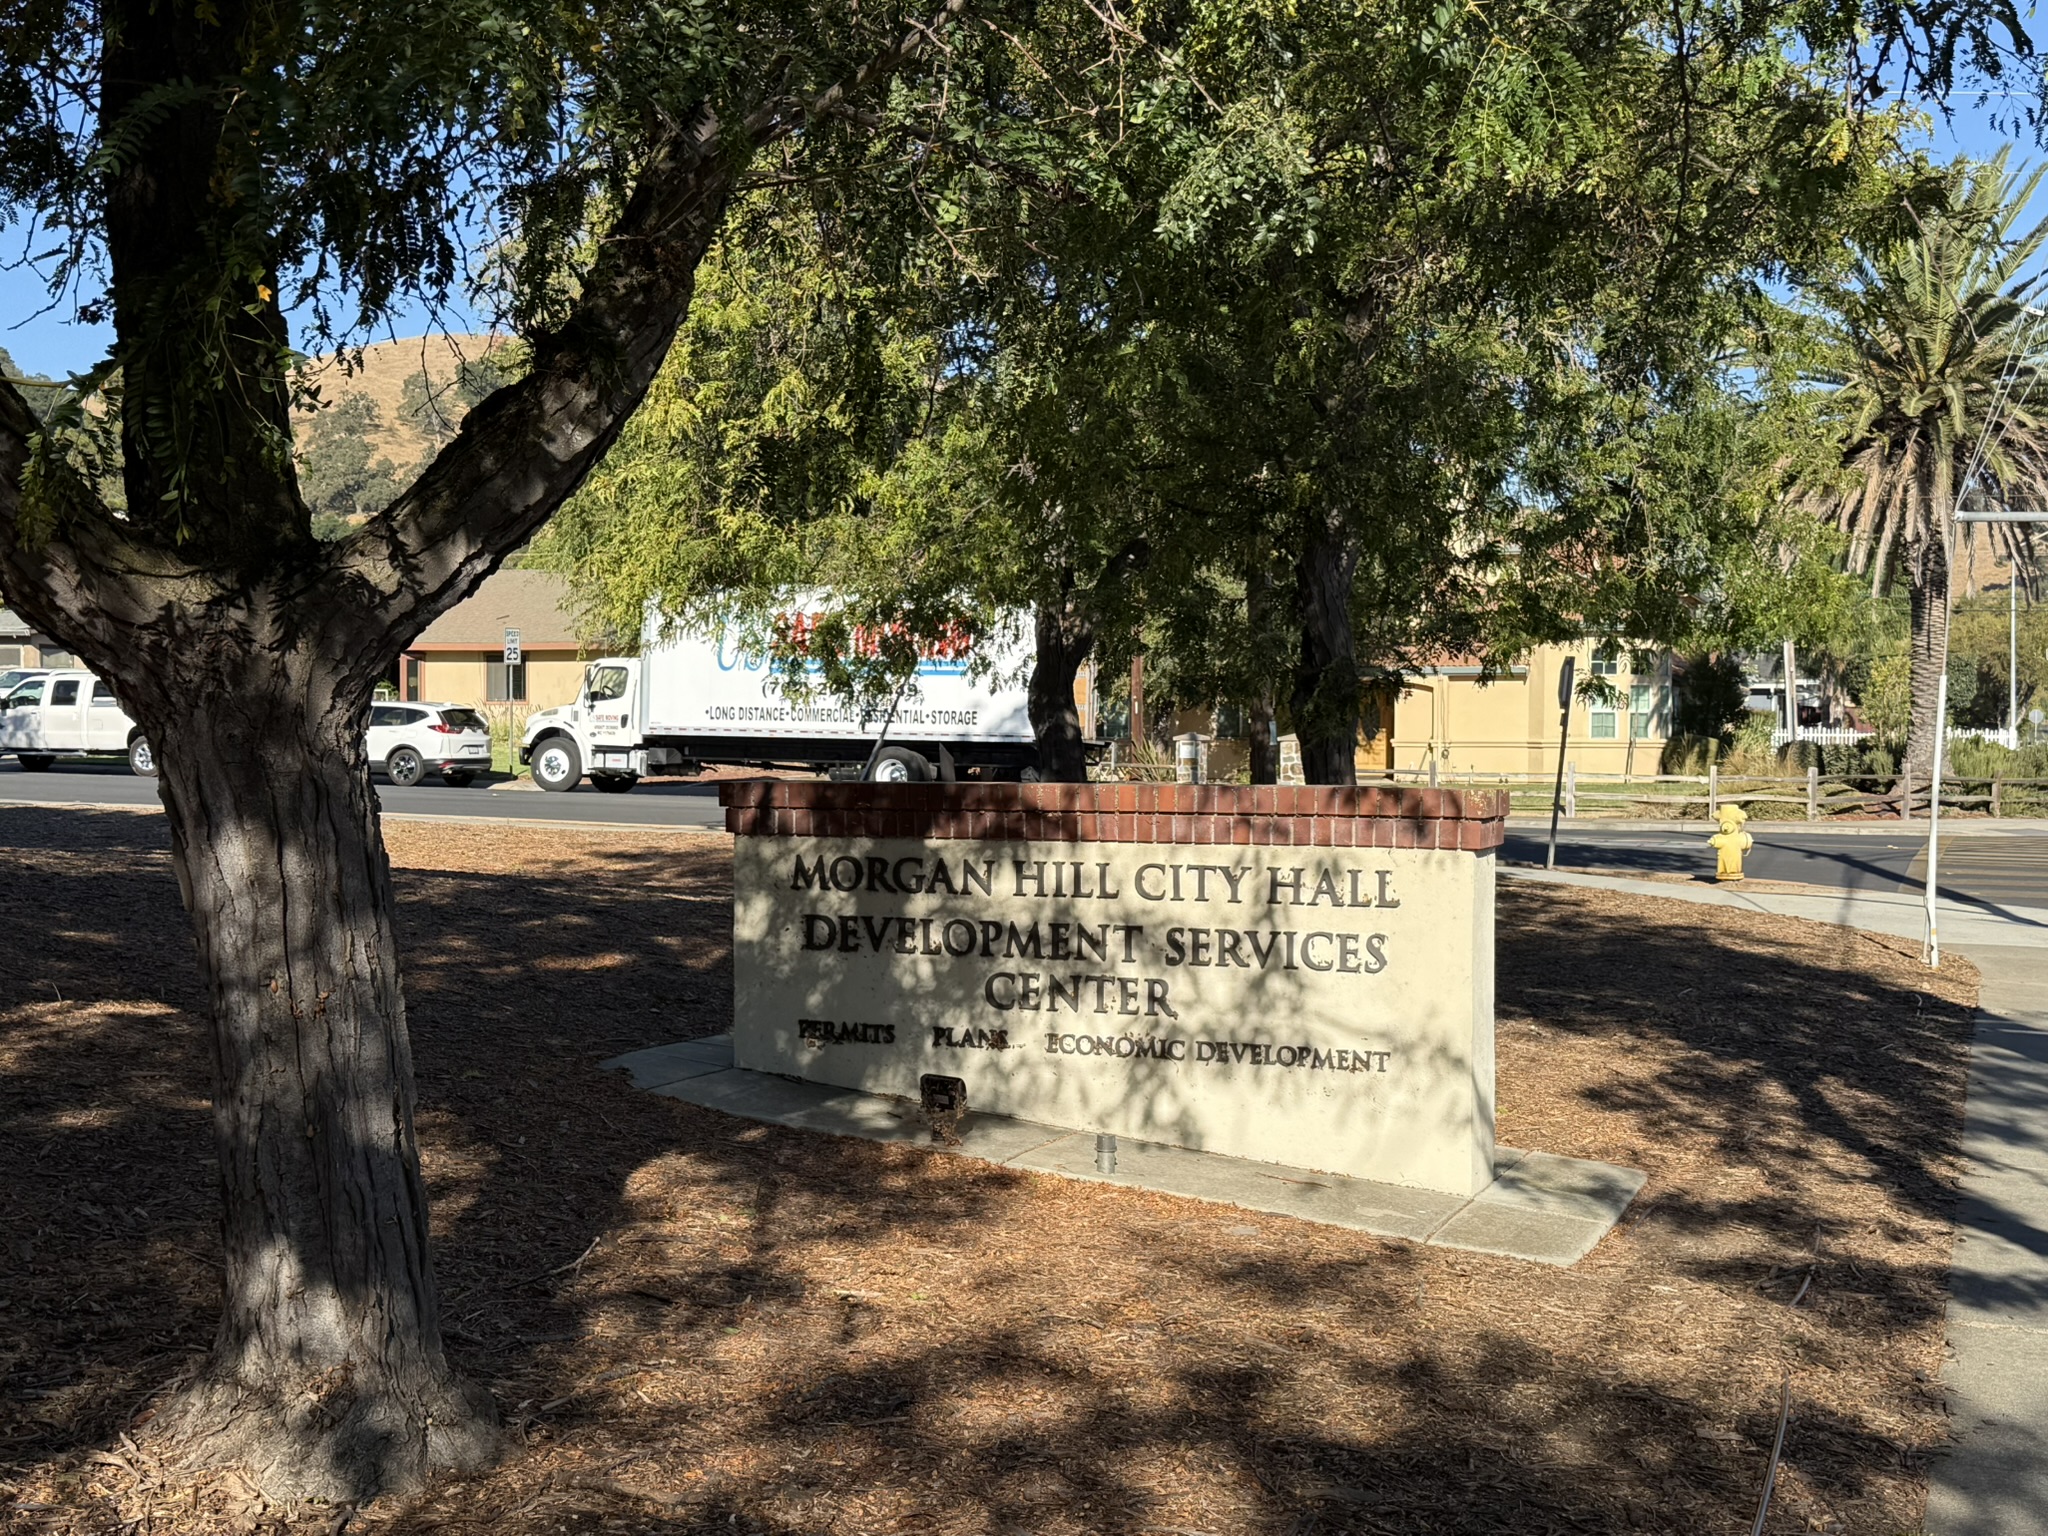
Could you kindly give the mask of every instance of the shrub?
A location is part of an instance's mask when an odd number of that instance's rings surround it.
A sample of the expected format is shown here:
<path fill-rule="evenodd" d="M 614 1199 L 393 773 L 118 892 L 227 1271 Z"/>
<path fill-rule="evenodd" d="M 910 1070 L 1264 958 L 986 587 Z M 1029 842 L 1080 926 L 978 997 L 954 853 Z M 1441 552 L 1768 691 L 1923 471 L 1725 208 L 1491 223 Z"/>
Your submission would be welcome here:
<path fill-rule="evenodd" d="M 1668 775 L 1705 775 L 1709 764 L 1718 762 L 1725 753 L 1724 745 L 1718 737 L 1679 734 L 1667 741 L 1660 755 L 1659 772 Z"/>

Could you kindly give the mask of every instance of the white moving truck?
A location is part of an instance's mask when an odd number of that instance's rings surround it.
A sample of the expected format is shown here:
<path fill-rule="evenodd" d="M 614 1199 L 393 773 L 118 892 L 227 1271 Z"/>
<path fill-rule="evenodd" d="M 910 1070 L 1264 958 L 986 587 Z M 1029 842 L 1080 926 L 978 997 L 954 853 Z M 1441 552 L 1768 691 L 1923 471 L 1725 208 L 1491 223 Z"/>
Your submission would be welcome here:
<path fill-rule="evenodd" d="M 1024 683 L 1031 654 L 1022 632 L 983 643 L 977 660 L 986 664 L 977 678 L 961 653 L 929 657 L 895 703 L 863 709 L 829 697 L 787 698 L 765 655 L 749 653 L 733 630 L 663 637 L 659 623 L 650 621 L 640 658 L 603 658 L 589 665 L 576 703 L 534 713 L 526 727 L 520 755 L 543 790 L 570 791 L 588 773 L 596 789 L 623 793 L 649 772 L 694 773 L 707 763 L 859 775 L 873 759 L 872 778 L 884 782 L 1036 777 L 1036 754 Z"/>

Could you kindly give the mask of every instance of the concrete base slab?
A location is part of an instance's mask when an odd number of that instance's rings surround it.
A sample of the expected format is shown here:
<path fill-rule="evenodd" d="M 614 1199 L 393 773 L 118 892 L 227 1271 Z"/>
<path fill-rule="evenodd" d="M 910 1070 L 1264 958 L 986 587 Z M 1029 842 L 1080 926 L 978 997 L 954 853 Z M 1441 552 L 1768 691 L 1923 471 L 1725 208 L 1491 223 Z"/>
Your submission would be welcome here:
<path fill-rule="evenodd" d="M 1588 1253 L 1615 1224 L 1647 1180 L 1642 1171 L 1532 1151 L 1498 1172 L 1494 1183 L 1454 1214 L 1432 1238 L 1439 1244 L 1569 1266 Z"/>
<path fill-rule="evenodd" d="M 1447 1221 L 1430 1240 L 1438 1245 L 1568 1267 L 1586 1256 L 1611 1229 L 1612 1224 L 1501 1205 L 1482 1205 L 1476 1200 Z"/>
<path fill-rule="evenodd" d="M 1617 1221 L 1647 1180 L 1643 1172 L 1621 1166 L 1531 1151 L 1497 1166 L 1495 1182 L 1473 1200 L 1472 1206 L 1568 1217 L 1600 1223 L 1603 1231 Z"/>
<path fill-rule="evenodd" d="M 1095 1168 L 1095 1136 L 1085 1133 L 1065 1133 L 1062 1138 L 1013 1161 L 1014 1166 L 1081 1180 L 1118 1184 L 1424 1242 L 1466 1201 L 1458 1196 L 1261 1163 L 1166 1145 L 1118 1138 L 1116 1173 L 1104 1175 Z"/>
<path fill-rule="evenodd" d="M 731 1036 L 725 1035 L 647 1049 L 616 1057 L 601 1064 L 604 1069 L 623 1069 L 629 1073 L 634 1088 L 653 1089 L 684 1078 L 730 1068 L 732 1061 Z"/>
<path fill-rule="evenodd" d="M 1556 1265 L 1575 1264 L 1610 1230 L 1644 1183 L 1643 1173 L 1611 1165 L 1503 1147 L 1497 1149 L 1495 1181 L 1474 1198 L 1120 1138 L 1114 1174 L 1097 1170 L 1093 1134 L 995 1115 L 970 1114 L 960 1127 L 957 1145 L 934 1144 L 919 1108 L 903 1100 L 731 1068 L 729 1036 L 632 1053 L 602 1064 L 629 1072 L 635 1087 L 736 1116 L 801 1129 L 883 1142 L 912 1143 L 1019 1169 L 1162 1192 L 1392 1237 Z"/>

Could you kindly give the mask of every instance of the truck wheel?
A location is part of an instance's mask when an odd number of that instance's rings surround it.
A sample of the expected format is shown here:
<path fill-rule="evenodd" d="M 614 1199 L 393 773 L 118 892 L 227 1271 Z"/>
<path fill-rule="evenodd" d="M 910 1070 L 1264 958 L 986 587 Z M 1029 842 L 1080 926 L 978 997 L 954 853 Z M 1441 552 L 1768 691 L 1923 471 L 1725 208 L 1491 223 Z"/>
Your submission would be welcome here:
<path fill-rule="evenodd" d="M 930 763 L 920 754 L 909 749 L 898 747 L 884 747 L 876 758 L 870 776 L 874 783 L 926 783 L 932 776 Z"/>
<path fill-rule="evenodd" d="M 398 787 L 411 787 L 418 784 L 425 774 L 425 763 L 419 754 L 411 748 L 400 747 L 390 753 L 385 764 L 385 772 L 391 783 Z"/>
<path fill-rule="evenodd" d="M 22 770 L 32 772 L 43 772 L 51 769 L 55 761 L 55 754 L 27 753 L 17 754 L 18 764 Z"/>
<path fill-rule="evenodd" d="M 130 740 L 127 756 L 130 769 L 134 775 L 144 777 L 156 777 L 158 771 L 154 759 L 153 749 L 144 737 L 139 735 Z"/>
<path fill-rule="evenodd" d="M 638 781 L 638 775 L 592 774 L 591 781 L 594 788 L 601 792 L 618 794 L 627 792 L 634 788 Z"/>
<path fill-rule="evenodd" d="M 573 790 L 582 778 L 582 764 L 579 751 L 573 740 L 559 735 L 545 739 L 532 753 L 531 768 L 533 779 L 543 790 L 561 792 Z"/>

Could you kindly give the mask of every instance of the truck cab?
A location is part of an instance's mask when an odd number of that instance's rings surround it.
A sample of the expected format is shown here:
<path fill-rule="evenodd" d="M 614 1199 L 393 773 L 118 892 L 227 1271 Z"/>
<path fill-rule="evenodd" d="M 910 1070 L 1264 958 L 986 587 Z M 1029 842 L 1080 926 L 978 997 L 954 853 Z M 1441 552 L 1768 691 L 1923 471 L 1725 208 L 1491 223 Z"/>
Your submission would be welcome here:
<path fill-rule="evenodd" d="M 613 793 L 628 791 L 649 768 L 649 754 L 639 724 L 640 661 L 636 658 L 600 658 L 587 668 L 582 686 L 573 704 L 537 711 L 529 719 L 519 755 L 541 788 L 553 791 L 572 790 L 587 772 L 595 789 Z M 664 756 L 657 751 L 655 761 L 661 765 Z"/>

